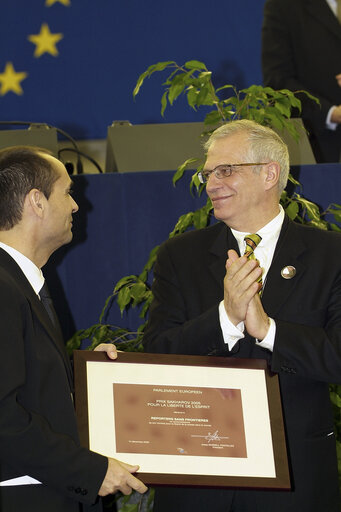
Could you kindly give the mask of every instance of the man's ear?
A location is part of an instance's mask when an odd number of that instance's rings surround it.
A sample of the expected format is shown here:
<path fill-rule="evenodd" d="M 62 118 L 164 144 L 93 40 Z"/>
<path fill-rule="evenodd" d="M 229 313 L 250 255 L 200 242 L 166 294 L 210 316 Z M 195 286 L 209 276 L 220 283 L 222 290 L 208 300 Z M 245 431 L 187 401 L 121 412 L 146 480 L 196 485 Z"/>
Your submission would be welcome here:
<path fill-rule="evenodd" d="M 277 186 L 279 180 L 280 172 L 280 166 L 278 162 L 271 162 L 264 166 L 265 174 L 265 185 L 267 190 L 269 190 L 276 186 Z"/>
<path fill-rule="evenodd" d="M 32 189 L 27 195 L 25 199 L 25 204 L 30 210 L 31 214 L 38 216 L 39 218 L 43 218 L 44 212 L 46 205 L 46 200 L 47 202 L 45 195 L 40 190 L 36 189 Z"/>

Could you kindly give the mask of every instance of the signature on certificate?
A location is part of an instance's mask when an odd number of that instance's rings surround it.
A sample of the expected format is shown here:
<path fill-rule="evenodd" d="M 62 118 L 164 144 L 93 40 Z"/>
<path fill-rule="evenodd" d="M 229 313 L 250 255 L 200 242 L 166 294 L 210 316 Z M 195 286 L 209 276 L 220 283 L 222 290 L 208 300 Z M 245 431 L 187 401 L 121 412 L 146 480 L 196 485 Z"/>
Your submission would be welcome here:
<path fill-rule="evenodd" d="M 210 433 L 210 431 L 206 437 L 205 435 L 205 441 L 206 439 L 209 443 L 212 442 L 217 441 L 221 441 L 222 437 L 218 435 L 220 434 L 219 433 L 217 429 L 213 434 Z"/>
<path fill-rule="evenodd" d="M 190 437 L 196 437 L 203 438 L 209 443 L 218 443 L 223 440 L 229 439 L 229 436 L 223 436 L 219 435 L 219 431 L 217 429 L 214 433 L 208 432 L 208 434 L 206 435 L 193 435 Z"/>

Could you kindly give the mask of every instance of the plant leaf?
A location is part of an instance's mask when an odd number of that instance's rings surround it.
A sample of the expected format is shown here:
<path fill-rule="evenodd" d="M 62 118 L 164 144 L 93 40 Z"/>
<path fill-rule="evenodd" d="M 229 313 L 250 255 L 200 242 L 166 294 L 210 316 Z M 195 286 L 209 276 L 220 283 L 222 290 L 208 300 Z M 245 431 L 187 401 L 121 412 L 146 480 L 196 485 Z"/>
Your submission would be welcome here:
<path fill-rule="evenodd" d="M 167 102 L 168 88 L 163 94 L 161 100 L 161 114 L 163 117 L 164 113 L 164 112 L 167 106 Z"/>
<path fill-rule="evenodd" d="M 141 74 L 138 78 L 137 82 L 133 91 L 133 97 L 135 98 L 139 91 L 144 81 L 147 77 L 149 78 L 154 72 L 158 71 L 162 71 L 167 68 L 167 67 L 172 65 L 176 65 L 177 64 L 173 61 L 163 61 L 165 62 L 160 62 L 156 64 L 149 66 L 146 71 Z"/>
<path fill-rule="evenodd" d="M 183 176 L 184 172 L 190 165 L 191 164 L 197 161 L 197 159 L 195 158 L 189 158 L 191 159 L 187 159 L 184 163 L 179 166 L 173 177 L 172 182 L 173 180 L 173 184 L 175 187 L 176 182 Z"/>
<path fill-rule="evenodd" d="M 125 286 L 120 289 L 117 295 L 117 303 L 120 309 L 121 314 L 122 316 L 124 311 L 127 306 L 132 300 L 131 290 L 129 286 Z"/>
<path fill-rule="evenodd" d="M 206 65 L 203 63 L 197 60 L 189 60 L 191 61 L 187 61 L 184 66 L 185 67 L 188 69 L 200 69 L 207 70 Z"/>
<path fill-rule="evenodd" d="M 296 217 L 299 211 L 299 206 L 297 202 L 293 201 L 291 201 L 287 207 L 285 209 L 286 214 L 288 215 L 291 220 L 294 220 Z"/>

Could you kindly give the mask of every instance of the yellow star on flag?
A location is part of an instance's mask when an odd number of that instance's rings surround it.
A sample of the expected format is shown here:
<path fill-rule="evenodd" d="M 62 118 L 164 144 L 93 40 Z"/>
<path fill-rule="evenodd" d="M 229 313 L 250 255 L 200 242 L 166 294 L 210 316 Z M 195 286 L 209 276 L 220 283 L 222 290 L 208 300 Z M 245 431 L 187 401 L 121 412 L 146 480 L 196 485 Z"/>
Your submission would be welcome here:
<path fill-rule="evenodd" d="M 0 73 L 0 85 L 1 83 L 0 92 L 1 97 L 7 93 L 7 92 L 11 91 L 18 95 L 24 94 L 20 82 L 25 79 L 29 75 L 25 72 L 16 72 L 13 66 L 12 62 L 7 62 L 3 73 Z"/>
<path fill-rule="evenodd" d="M 34 57 L 38 58 L 45 53 L 49 53 L 53 56 L 57 56 L 59 52 L 56 47 L 56 45 L 63 37 L 63 33 L 51 33 L 49 27 L 47 23 L 43 23 L 41 26 L 40 32 L 39 34 L 29 35 L 28 38 L 29 41 L 36 45 L 36 48 L 34 52 Z"/>
<path fill-rule="evenodd" d="M 56 2 L 60 2 L 62 4 L 66 6 L 70 6 L 71 4 L 70 0 L 46 0 L 45 6 L 49 7 L 56 3 Z"/>

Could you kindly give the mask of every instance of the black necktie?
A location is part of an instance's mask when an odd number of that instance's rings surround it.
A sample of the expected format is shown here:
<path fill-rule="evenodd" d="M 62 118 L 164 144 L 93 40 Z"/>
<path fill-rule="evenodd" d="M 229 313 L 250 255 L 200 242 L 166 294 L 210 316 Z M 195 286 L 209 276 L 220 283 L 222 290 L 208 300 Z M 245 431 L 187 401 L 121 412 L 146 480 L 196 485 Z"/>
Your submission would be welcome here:
<path fill-rule="evenodd" d="M 43 305 L 53 325 L 55 333 L 54 339 L 58 341 L 59 350 L 63 358 L 65 365 L 71 390 L 71 393 L 73 393 L 73 380 L 72 371 L 69 358 L 66 353 L 61 330 L 58 318 L 55 310 L 53 304 L 52 298 L 51 298 L 47 284 L 45 282 L 39 293 L 40 298 Z"/>
<path fill-rule="evenodd" d="M 45 308 L 54 326 L 57 327 L 58 325 L 58 319 L 54 308 L 52 299 L 49 292 L 46 282 L 45 282 L 39 293 L 39 295 L 41 299 L 41 301 Z"/>

